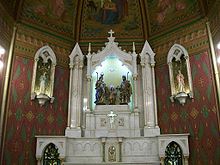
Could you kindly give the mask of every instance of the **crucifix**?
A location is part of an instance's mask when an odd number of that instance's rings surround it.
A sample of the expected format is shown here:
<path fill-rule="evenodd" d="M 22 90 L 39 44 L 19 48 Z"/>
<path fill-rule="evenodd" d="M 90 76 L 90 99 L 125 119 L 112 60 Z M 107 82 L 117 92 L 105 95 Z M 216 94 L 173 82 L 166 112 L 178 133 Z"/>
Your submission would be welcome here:
<path fill-rule="evenodd" d="M 110 35 L 110 37 L 113 37 L 114 31 L 112 31 L 112 29 L 108 32 Z"/>
<path fill-rule="evenodd" d="M 116 114 L 111 110 L 109 114 L 107 114 L 108 119 L 109 117 L 110 128 L 113 128 L 113 124 L 115 120 L 115 117 L 119 116 Z"/>

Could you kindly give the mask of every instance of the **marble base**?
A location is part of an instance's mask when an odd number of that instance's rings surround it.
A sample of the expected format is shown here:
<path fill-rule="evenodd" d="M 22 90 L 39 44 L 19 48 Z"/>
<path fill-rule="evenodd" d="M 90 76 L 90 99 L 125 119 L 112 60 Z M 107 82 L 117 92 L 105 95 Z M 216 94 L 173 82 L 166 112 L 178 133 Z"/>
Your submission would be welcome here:
<path fill-rule="evenodd" d="M 71 138 L 64 136 L 37 136 L 37 140 L 36 157 L 40 164 L 43 162 L 41 162 L 45 148 L 48 144 L 52 143 L 56 145 L 60 154 L 60 158 L 64 161 L 62 163 L 65 165 L 106 165 L 112 164 L 119 165 L 123 164 L 130 165 L 160 165 L 160 159 L 165 157 L 165 150 L 169 143 L 173 141 L 180 145 L 185 161 L 188 161 L 189 153 L 188 138 L 189 134 L 167 134 L 165 135 L 161 135 L 154 137 L 130 137 L 126 138 L 120 137 L 112 137 L 92 138 L 88 138 L 84 137 L 80 138 Z M 114 146 L 114 153 L 110 150 Z M 188 163 L 183 164 L 187 165 Z"/>
<path fill-rule="evenodd" d="M 160 134 L 160 128 L 158 127 L 145 127 L 144 130 L 144 137 L 153 137 L 161 135 Z"/>
<path fill-rule="evenodd" d="M 119 165 L 160 165 L 160 162 L 156 161 L 157 162 L 142 163 L 134 163 L 130 162 L 132 163 L 126 162 L 120 162 L 112 163 L 110 164 Z M 89 164 L 85 163 L 64 163 L 64 165 L 109 165 L 109 163 L 102 162 L 104 163 L 87 163 Z"/>
<path fill-rule="evenodd" d="M 158 165 L 160 164 L 158 152 L 158 142 L 157 138 L 146 138 L 142 137 L 136 138 L 102 137 L 104 138 L 68 138 L 67 141 L 66 156 L 64 164 L 69 164 L 67 165 L 74 164 L 113 164 L 150 164 Z M 114 153 L 110 154 L 110 147 L 114 147 L 115 149 Z"/>
<path fill-rule="evenodd" d="M 65 136 L 68 137 L 78 138 L 82 136 L 82 133 L 81 128 L 73 128 L 67 127 L 65 131 Z"/>

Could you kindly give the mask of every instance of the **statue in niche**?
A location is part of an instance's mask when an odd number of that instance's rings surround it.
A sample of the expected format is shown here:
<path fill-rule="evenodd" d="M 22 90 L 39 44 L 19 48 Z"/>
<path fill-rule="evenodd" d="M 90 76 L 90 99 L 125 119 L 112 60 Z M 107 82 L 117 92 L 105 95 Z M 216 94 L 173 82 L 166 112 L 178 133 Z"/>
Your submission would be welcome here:
<path fill-rule="evenodd" d="M 108 150 L 108 160 L 111 162 L 115 162 L 116 160 L 116 148 L 114 146 L 110 146 Z"/>
<path fill-rule="evenodd" d="M 111 105 L 115 105 L 116 104 L 117 90 L 113 87 L 115 86 L 110 86 L 110 90 L 109 99 L 109 104 Z"/>
<path fill-rule="evenodd" d="M 38 89 L 38 90 L 37 94 L 41 94 L 48 95 L 48 89 L 49 91 L 48 87 L 50 84 L 50 79 L 49 81 L 50 74 L 51 64 L 51 60 L 47 60 L 49 61 L 47 63 L 43 63 L 43 60 L 40 56 L 38 63 L 37 71 L 36 75 L 37 73 L 37 78 L 38 86 L 35 87 Z"/>
<path fill-rule="evenodd" d="M 178 90 L 179 94 L 180 92 L 184 92 L 185 91 L 185 87 L 184 76 L 181 72 L 181 70 L 178 70 L 178 73 L 176 77 L 178 85 Z"/>
<path fill-rule="evenodd" d="M 48 46 L 43 46 L 43 47 L 39 49 L 36 53 L 35 57 L 35 61 L 33 71 L 32 83 L 31 90 L 31 100 L 37 99 L 41 107 L 42 106 L 46 103 L 44 102 L 50 101 L 50 103 L 53 103 L 54 99 L 53 95 L 54 81 L 55 71 L 56 61 L 56 57 L 52 49 Z"/>
<path fill-rule="evenodd" d="M 169 68 L 169 72 L 171 89 L 171 98 L 170 96 L 171 102 L 174 102 L 175 100 L 179 101 L 180 104 L 183 105 L 185 104 L 188 97 L 191 98 L 193 98 L 192 79 L 190 65 L 189 60 L 189 56 L 187 50 L 182 46 L 178 44 L 174 44 L 169 51 L 167 58 L 167 60 Z"/>
<path fill-rule="evenodd" d="M 40 77 L 40 94 L 45 94 L 46 84 L 47 79 L 46 74 L 46 72 L 44 72 Z"/>
<path fill-rule="evenodd" d="M 122 81 L 120 87 L 119 86 L 120 96 L 120 104 L 128 104 L 130 101 L 130 97 L 132 93 L 132 88 L 129 80 L 127 80 L 125 75 L 122 76 Z"/>
<path fill-rule="evenodd" d="M 101 104 L 105 104 L 106 93 L 107 89 L 106 85 L 103 80 L 104 76 L 104 74 L 101 74 L 99 78 L 97 80 L 95 86 L 96 93 L 95 96 L 96 99 L 94 103 L 97 105 Z M 97 76 L 98 78 L 98 74 L 97 72 Z"/>

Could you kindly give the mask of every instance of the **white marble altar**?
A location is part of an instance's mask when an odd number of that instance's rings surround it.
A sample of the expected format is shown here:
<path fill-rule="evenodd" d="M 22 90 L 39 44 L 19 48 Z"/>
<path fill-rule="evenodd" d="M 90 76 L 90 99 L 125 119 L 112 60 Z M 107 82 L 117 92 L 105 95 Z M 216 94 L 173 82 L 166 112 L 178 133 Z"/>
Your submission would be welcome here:
<path fill-rule="evenodd" d="M 90 112 L 86 113 L 86 122 L 85 137 L 98 137 L 96 138 L 103 137 L 140 137 L 139 117 L 139 113 L 137 112 L 131 112 L 128 105 L 96 105 L 95 109 L 93 113 Z M 112 127 L 111 129 L 111 124 L 107 115 L 110 113 L 110 110 L 114 110 L 112 111 L 118 116 L 115 116 L 114 123 L 112 123 Z"/>
<path fill-rule="evenodd" d="M 183 137 L 186 149 L 188 146 L 188 134 L 184 135 L 160 135 L 160 129 L 158 125 L 157 114 L 157 110 L 156 93 L 154 68 L 155 64 L 154 58 L 155 54 L 146 40 L 143 50 L 140 54 L 141 62 L 139 68 L 137 65 L 137 54 L 135 51 L 135 45 L 133 42 L 132 52 L 123 51 L 118 45 L 112 31 L 109 31 L 110 36 L 104 48 L 96 53 L 91 53 L 91 44 L 89 44 L 87 59 L 87 66 L 83 65 L 84 56 L 78 44 L 74 48 L 70 56 L 70 78 L 69 95 L 68 118 L 67 126 L 65 132 L 65 136 L 59 137 L 54 137 L 38 136 L 37 141 L 36 156 L 39 164 L 41 164 L 44 150 L 48 143 L 53 143 L 57 146 L 60 153 L 60 158 L 65 165 L 94 164 L 136 164 L 159 165 L 163 160 L 165 152 L 164 148 L 168 143 L 164 142 L 176 141 L 179 145 Z M 107 80 L 116 87 L 118 83 L 116 79 L 117 77 L 121 78 L 123 67 L 127 68 L 126 72 L 127 76 L 132 85 L 132 90 L 131 103 L 120 105 L 116 100 L 116 105 L 94 105 L 94 81 L 98 80 L 93 76 L 95 72 L 97 76 L 104 73 L 96 68 L 102 66 L 103 62 L 110 57 L 119 60 L 122 65 L 110 69 L 103 74 L 108 75 L 104 81 L 109 85 Z M 114 72 L 115 78 L 110 75 Z M 189 154 L 187 153 L 187 159 Z"/>

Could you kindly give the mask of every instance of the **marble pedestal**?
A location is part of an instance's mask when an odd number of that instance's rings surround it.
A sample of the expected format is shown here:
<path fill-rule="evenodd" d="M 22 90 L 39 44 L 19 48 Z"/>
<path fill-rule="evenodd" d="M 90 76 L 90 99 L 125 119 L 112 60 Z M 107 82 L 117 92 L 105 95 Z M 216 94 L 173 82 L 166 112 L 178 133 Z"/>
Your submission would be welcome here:
<path fill-rule="evenodd" d="M 127 138 L 117 137 L 119 138 L 111 137 L 103 137 L 101 138 L 68 138 L 66 143 L 68 144 L 66 150 L 66 156 L 64 164 L 67 165 L 77 165 L 81 164 L 85 165 L 88 164 L 92 165 L 111 164 L 125 164 L 127 165 L 132 164 L 159 165 L 160 163 L 158 153 L 158 138 L 146 138 L 142 137 L 136 138 Z M 113 146 L 116 149 L 112 152 L 110 151 Z"/>
<path fill-rule="evenodd" d="M 160 160 L 164 160 L 165 156 L 165 151 L 168 144 L 173 141 L 180 145 L 183 155 L 184 161 L 183 165 L 188 165 L 189 152 L 188 139 L 189 134 L 167 134 L 153 137 L 112 137 L 88 138 L 84 137 L 78 138 L 72 138 L 64 136 L 37 136 L 36 157 L 39 165 L 42 164 L 43 157 L 43 153 L 47 145 L 51 143 L 55 144 L 58 149 L 59 157 L 64 165 L 107 165 L 112 164 L 119 165 L 123 164 L 130 165 L 160 165 Z M 114 147 L 114 152 L 110 149 Z"/>

